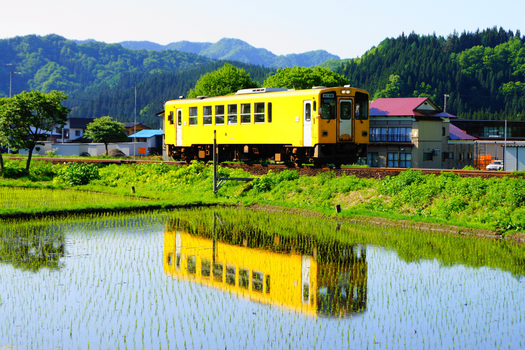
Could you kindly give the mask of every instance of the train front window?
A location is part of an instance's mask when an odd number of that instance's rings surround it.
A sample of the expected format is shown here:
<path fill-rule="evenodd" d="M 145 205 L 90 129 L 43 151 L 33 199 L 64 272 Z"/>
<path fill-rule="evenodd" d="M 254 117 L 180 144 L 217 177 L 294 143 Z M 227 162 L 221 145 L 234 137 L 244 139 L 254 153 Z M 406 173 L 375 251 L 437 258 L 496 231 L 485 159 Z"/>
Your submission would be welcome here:
<path fill-rule="evenodd" d="M 368 95 L 365 94 L 360 92 L 356 92 L 355 97 L 355 119 L 362 120 L 367 120 L 368 118 L 368 108 L 369 102 Z"/>
<path fill-rule="evenodd" d="M 351 120 L 352 116 L 352 101 L 350 100 L 346 101 L 341 101 L 340 108 L 340 119 L 343 120 Z"/>
<path fill-rule="evenodd" d="M 335 119 L 336 117 L 336 96 L 335 92 L 330 92 L 326 93 L 321 94 L 321 103 L 319 109 L 321 119 Z"/>

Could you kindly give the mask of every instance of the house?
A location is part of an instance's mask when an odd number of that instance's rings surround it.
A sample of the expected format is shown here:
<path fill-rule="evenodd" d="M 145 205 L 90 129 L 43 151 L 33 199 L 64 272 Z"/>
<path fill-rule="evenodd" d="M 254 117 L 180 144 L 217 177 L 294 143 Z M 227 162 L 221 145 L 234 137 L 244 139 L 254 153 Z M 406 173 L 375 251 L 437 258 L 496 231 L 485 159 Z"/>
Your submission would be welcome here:
<path fill-rule="evenodd" d="M 458 145 L 449 145 L 450 135 L 450 120 L 457 117 L 444 112 L 427 97 L 414 97 L 410 98 L 381 98 L 370 103 L 370 140 L 368 148 L 367 161 L 368 166 L 382 167 L 441 168 L 450 168 L 457 167 L 460 163 L 466 165 L 473 164 L 473 144 L 472 140 L 466 142 L 465 147 L 458 151 Z M 453 129 L 453 138 L 456 133 L 461 136 L 458 130 Z"/>
<path fill-rule="evenodd" d="M 158 155 L 162 154 L 163 144 L 163 137 L 164 133 L 163 130 L 142 130 L 129 136 L 130 142 L 138 142 L 147 144 L 147 150 L 141 150 L 151 155 Z M 139 149 L 139 154 L 145 155 L 145 153 L 141 153 Z"/>
<path fill-rule="evenodd" d="M 88 124 L 95 120 L 92 118 L 69 118 L 63 128 L 56 126 L 53 129 L 51 135 L 52 141 L 56 143 L 63 143 L 75 141 L 75 142 L 79 142 L 79 139 L 82 139 L 86 130 Z"/>
<path fill-rule="evenodd" d="M 142 124 L 143 123 L 123 123 L 125 127 L 125 133 L 129 136 L 142 130 L 150 129 L 151 128 L 147 126 Z"/>

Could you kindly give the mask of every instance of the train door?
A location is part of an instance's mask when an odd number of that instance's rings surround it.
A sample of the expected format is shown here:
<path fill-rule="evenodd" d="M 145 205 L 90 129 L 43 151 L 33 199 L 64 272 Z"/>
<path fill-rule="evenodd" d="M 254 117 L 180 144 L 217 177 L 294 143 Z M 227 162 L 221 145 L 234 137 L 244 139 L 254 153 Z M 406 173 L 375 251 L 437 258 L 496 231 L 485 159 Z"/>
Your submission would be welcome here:
<path fill-rule="evenodd" d="M 176 146 L 182 146 L 182 109 L 177 109 L 176 116 L 176 137 L 177 141 L 176 142 Z"/>
<path fill-rule="evenodd" d="M 304 101 L 303 110 L 303 146 L 308 147 L 308 146 L 312 146 L 312 101 Z"/>
<path fill-rule="evenodd" d="M 352 132 L 352 121 L 353 101 L 348 99 L 340 99 L 339 102 L 339 141 L 351 141 L 353 137 Z"/>

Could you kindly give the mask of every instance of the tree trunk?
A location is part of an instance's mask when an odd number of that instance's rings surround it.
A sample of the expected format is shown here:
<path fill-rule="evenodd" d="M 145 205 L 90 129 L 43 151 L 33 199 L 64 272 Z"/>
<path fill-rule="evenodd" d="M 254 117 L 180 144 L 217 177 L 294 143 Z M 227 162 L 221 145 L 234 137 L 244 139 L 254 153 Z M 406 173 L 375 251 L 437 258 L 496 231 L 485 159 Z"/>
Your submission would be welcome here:
<path fill-rule="evenodd" d="M 28 158 L 27 160 L 25 169 L 29 172 L 30 165 L 33 151 L 34 150 L 34 146 L 33 146 L 29 148 L 28 153 Z"/>
<path fill-rule="evenodd" d="M 3 156 L 1 152 L 0 153 L 0 176 L 2 176 L 4 171 L 4 167 Z"/>
<path fill-rule="evenodd" d="M 108 152 L 108 145 L 109 144 L 105 143 L 105 155 L 109 155 Z"/>

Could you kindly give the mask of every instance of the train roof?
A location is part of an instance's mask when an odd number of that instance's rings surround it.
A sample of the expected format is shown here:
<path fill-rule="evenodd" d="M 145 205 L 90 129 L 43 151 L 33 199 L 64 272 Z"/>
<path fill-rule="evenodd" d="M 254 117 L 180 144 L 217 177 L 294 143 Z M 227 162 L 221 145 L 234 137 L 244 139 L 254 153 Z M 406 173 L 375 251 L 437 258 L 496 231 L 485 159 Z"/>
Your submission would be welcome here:
<path fill-rule="evenodd" d="M 297 89 L 275 88 L 254 88 L 238 90 L 235 94 L 231 95 L 219 96 L 198 96 L 195 98 L 187 99 L 181 96 L 181 98 L 174 100 L 167 101 L 166 103 L 171 103 L 192 102 L 190 101 L 197 102 L 200 100 L 206 100 L 237 99 L 241 99 L 244 97 L 250 97 L 251 95 L 264 94 L 268 94 L 272 93 L 279 94 L 287 92 L 299 95 L 312 93 L 313 90 L 321 90 L 341 88 L 353 89 L 361 91 L 365 91 L 363 89 L 352 87 L 349 85 L 345 85 L 344 87 L 340 86 L 333 87 L 317 86 L 313 87 L 310 89 Z"/>

